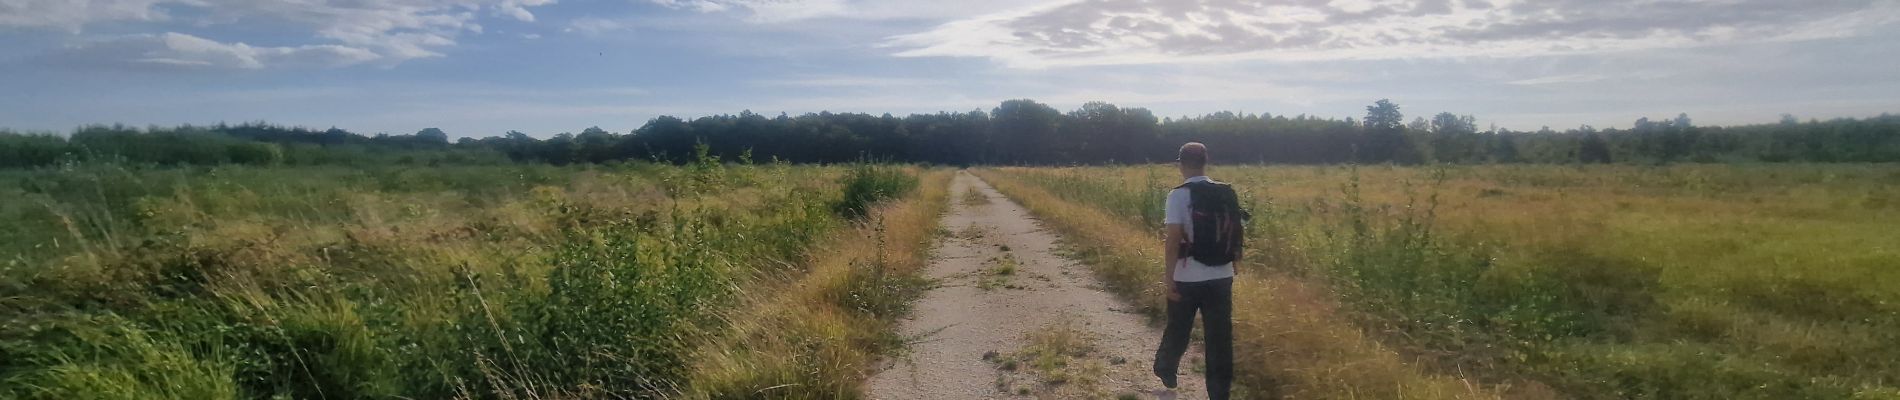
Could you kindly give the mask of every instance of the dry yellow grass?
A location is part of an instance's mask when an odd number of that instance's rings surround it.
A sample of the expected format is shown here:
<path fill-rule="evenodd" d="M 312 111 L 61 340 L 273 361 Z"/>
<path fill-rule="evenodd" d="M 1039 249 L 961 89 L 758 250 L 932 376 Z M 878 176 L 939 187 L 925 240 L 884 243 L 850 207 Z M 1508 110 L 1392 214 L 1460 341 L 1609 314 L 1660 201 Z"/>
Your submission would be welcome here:
<path fill-rule="evenodd" d="M 1316 318 L 1346 319 L 1352 328 L 1426 370 L 1484 381 L 1506 397 L 1545 396 L 1554 390 L 1579 398 L 1821 398 L 1885 396 L 1900 376 L 1895 333 L 1900 329 L 1900 251 L 1889 238 L 1900 236 L 1900 169 L 1889 165 L 1749 165 L 1601 166 L 1512 165 L 1494 166 L 1394 167 L 1221 166 L 1212 175 L 1235 184 L 1259 217 L 1243 272 L 1289 281 L 1286 289 L 1263 290 L 1266 296 L 1295 294 L 1312 300 L 1243 298 L 1237 301 L 1317 304 Z M 1105 215 L 1078 217 L 1145 231 L 1158 228 L 1159 196 L 1173 181 L 1169 165 L 1103 168 L 1004 168 L 988 173 L 1047 193 L 1052 200 L 1086 207 Z M 1146 284 L 1146 272 L 1130 275 Z"/>
<path fill-rule="evenodd" d="M 1337 307 L 1321 289 L 1284 276 L 1242 275 L 1236 281 L 1236 380 L 1250 393 L 1257 395 L 1276 393 L 1289 398 L 1331 398 L 1486 399 L 1498 396 L 1458 377 L 1431 374 L 1405 362 L 1401 356 L 1369 338 L 1334 311 Z M 1098 209 L 1061 200 L 1046 191 L 990 170 L 976 172 L 999 190 L 1019 202 L 1067 236 L 1070 246 L 1113 288 L 1154 316 L 1162 304 L 1160 282 L 1154 279 L 1161 266 L 1160 241 L 1157 235 L 1128 222 L 1127 217 L 1111 215 Z"/>
<path fill-rule="evenodd" d="M 896 342 L 892 315 L 881 316 L 850 308 L 857 300 L 852 298 L 892 287 L 866 287 L 865 274 L 882 267 L 885 278 L 894 281 L 913 276 L 926 262 L 938 219 L 947 206 L 948 170 L 912 170 L 922 176 L 920 188 L 910 196 L 878 207 L 865 222 L 827 240 L 811 258 L 808 273 L 785 283 L 759 285 L 748 295 L 747 306 L 733 316 L 730 333 L 700 347 L 685 397 L 706 399 L 755 398 L 818 399 L 859 398 L 863 375 L 874 365 L 880 352 L 892 349 Z"/>
<path fill-rule="evenodd" d="M 811 281 L 836 280 L 838 266 L 876 254 L 877 244 L 826 208 L 835 202 L 845 168 L 796 166 L 726 166 L 699 172 L 665 166 L 567 167 L 528 166 L 361 170 L 348 168 L 269 169 L 225 168 L 209 171 L 20 172 L 42 180 L 94 180 L 79 199 L 31 196 L 52 222 L 31 226 L 41 211 L 0 202 L 22 229 L 39 228 L 47 246 L 15 246 L 32 268 L 0 268 L 0 306 L 9 313 L 0 331 L 8 382 L 0 397 L 51 398 L 224 398 L 252 396 L 299 398 L 605 398 L 678 393 L 693 344 L 727 335 L 727 324 L 708 318 L 741 303 L 728 293 L 752 289 L 757 298 L 798 296 L 802 301 L 844 303 L 819 294 L 840 287 L 796 288 L 785 283 L 814 270 Z M 817 357 L 783 357 L 792 362 L 856 363 L 885 339 L 857 313 L 822 306 L 785 306 L 776 320 L 734 318 L 730 333 L 790 341 L 770 349 L 812 348 Z M 862 366 L 788 365 L 754 370 L 827 382 L 837 388 L 795 386 L 809 397 L 851 397 Z M 926 205 L 892 205 L 882 211 L 885 236 L 926 237 L 936 214 Z M 886 243 L 886 265 L 917 265 L 916 244 Z M 64 329 L 85 340 L 16 341 L 42 326 Z M 904 204 L 942 204 L 942 176 Z M 620 277 L 611 286 L 653 288 L 627 296 L 580 286 Z M 634 321 L 643 312 L 679 315 L 659 322 L 601 326 L 599 321 Z M 687 181 L 713 177 L 725 182 L 680 190 L 661 183 Z M 630 280 L 636 275 L 698 288 L 677 290 Z M 555 303 L 557 293 L 572 304 L 602 304 L 589 312 Z M 775 315 L 768 308 L 730 315 Z M 732 391 L 728 397 L 757 397 L 753 391 Z M 608 268 L 641 274 L 599 274 Z M 547 344 L 572 338 L 575 346 Z M 573 337 L 578 330 L 605 334 Z M 803 239 L 829 237 L 825 245 Z"/>

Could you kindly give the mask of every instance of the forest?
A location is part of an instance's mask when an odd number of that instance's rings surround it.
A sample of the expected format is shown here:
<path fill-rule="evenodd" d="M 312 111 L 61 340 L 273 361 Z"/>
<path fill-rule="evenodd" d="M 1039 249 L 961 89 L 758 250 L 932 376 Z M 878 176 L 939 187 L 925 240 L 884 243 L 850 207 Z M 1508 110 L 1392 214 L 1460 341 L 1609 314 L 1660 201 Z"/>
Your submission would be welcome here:
<path fill-rule="evenodd" d="M 1087 165 L 1140 163 L 1170 159 L 1175 144 L 1199 140 L 1217 149 L 1220 162 L 1280 164 L 1400 164 L 1613 163 L 1636 164 L 1757 162 L 1900 162 L 1900 118 L 1889 114 L 1863 119 L 1800 120 L 1785 114 L 1778 123 L 1735 126 L 1697 126 L 1686 113 L 1662 119 L 1639 118 L 1628 128 L 1581 127 L 1527 131 L 1480 127 L 1477 117 L 1446 112 L 1407 119 L 1398 104 L 1383 99 L 1367 106 L 1365 116 L 1340 119 L 1299 115 L 1219 112 L 1197 116 L 1159 117 L 1147 109 L 1093 101 L 1067 113 L 1029 99 L 1007 100 L 992 109 L 900 116 L 826 112 L 769 117 L 749 111 L 687 119 L 663 115 L 626 134 L 593 128 L 541 138 L 517 130 L 480 138 L 465 137 L 451 141 L 448 133 L 431 127 L 412 134 L 361 134 L 334 127 L 322 130 L 257 122 L 192 126 L 135 128 L 116 124 L 79 127 L 68 135 L 0 131 L 0 167 L 31 167 L 90 160 L 177 165 L 324 165 L 375 161 L 434 165 L 524 162 L 561 165 L 635 160 L 690 163 L 700 143 L 724 160 L 838 163 L 865 160 L 946 165 Z"/>

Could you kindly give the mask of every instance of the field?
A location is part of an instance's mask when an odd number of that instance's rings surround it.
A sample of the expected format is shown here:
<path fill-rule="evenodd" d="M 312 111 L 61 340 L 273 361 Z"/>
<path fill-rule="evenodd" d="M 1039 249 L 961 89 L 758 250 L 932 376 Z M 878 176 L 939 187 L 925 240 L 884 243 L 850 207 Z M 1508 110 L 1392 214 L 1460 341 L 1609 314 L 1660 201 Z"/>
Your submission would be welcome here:
<path fill-rule="evenodd" d="M 988 203 L 984 196 L 949 197 L 950 170 L 899 166 L 724 163 L 705 155 L 689 165 L 458 165 L 139 167 L 106 162 L 0 172 L 0 341 L 0 398 L 782 398 L 856 398 L 881 356 L 903 352 L 895 322 L 932 283 L 918 276 L 949 202 Z M 1688 165 L 1678 166 L 1216 167 L 1214 177 L 1236 183 L 1255 218 L 1236 291 L 1240 389 L 1247 398 L 1849 398 L 1900 399 L 1900 221 L 1900 168 L 1881 165 Z M 1068 238 L 1066 248 L 1117 293 L 1154 317 L 1161 302 L 1155 275 L 1162 194 L 1179 179 L 1170 166 L 980 169 L 973 171 Z"/>
<path fill-rule="evenodd" d="M 1252 392 L 1326 398 L 1900 398 L 1900 244 L 1900 167 L 1872 165 L 1693 166 L 1217 167 L 1209 174 L 1243 188 L 1243 201 L 1256 217 L 1236 291 L 1240 383 Z M 1160 297 L 1153 276 L 1160 257 L 1158 239 L 1161 195 L 1180 178 L 1170 165 L 1141 167 L 997 168 L 979 174 L 1071 237 L 1071 247 L 1120 293 L 1154 313 Z"/>
<path fill-rule="evenodd" d="M 0 398 L 99 399 L 756 397 L 777 387 L 788 398 L 855 397 L 859 377 L 877 355 L 901 344 L 891 324 L 922 285 L 914 276 L 945 200 L 948 171 L 905 167 L 756 165 L 704 159 L 684 166 L 629 164 L 557 167 L 541 165 L 467 166 L 136 167 L 101 163 L 0 171 L 0 266 Z"/>

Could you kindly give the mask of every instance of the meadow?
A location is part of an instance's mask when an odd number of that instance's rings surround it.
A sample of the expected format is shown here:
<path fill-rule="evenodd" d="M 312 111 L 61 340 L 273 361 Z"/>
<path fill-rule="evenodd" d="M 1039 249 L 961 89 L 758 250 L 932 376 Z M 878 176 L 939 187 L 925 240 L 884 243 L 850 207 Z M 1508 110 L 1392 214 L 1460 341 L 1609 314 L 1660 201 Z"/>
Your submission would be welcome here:
<path fill-rule="evenodd" d="M 1240 384 L 1250 393 L 1316 398 L 1707 398 L 1711 399 L 1900 398 L 1900 241 L 1900 167 L 1849 165 L 1512 166 L 1368 167 L 1216 166 L 1209 175 L 1235 183 L 1255 217 L 1235 293 Z M 984 169 L 978 173 L 1070 237 L 1070 248 L 1122 295 L 1157 315 L 1161 196 L 1180 178 L 1171 166 L 1158 166 Z"/>
<path fill-rule="evenodd" d="M 779 398 L 857 398 L 864 374 L 913 339 L 895 335 L 895 322 L 931 283 L 918 277 L 948 201 L 950 170 L 868 164 L 820 166 L 722 161 L 703 152 L 692 163 L 422 165 L 418 164 L 158 166 L 96 161 L 0 172 L 0 367 L 0 398 Z M 1236 292 L 1241 391 L 1252 398 L 1900 398 L 1900 229 L 1900 170 L 1888 165 L 1513 166 L 1217 166 L 1212 175 L 1238 184 L 1256 218 Z M 1177 178 L 1170 166 L 985 168 L 974 171 L 1069 238 L 1068 248 L 1114 290 L 1154 317 L 1158 313 L 1160 202 Z"/>
<path fill-rule="evenodd" d="M 680 166 L 643 163 L 601 165 L 315 166 L 156 166 L 93 161 L 0 172 L 0 338 L 0 398 L 52 399 L 419 398 L 852 398 L 859 378 L 878 355 L 903 344 L 891 325 L 924 283 L 912 273 L 921 266 L 944 199 L 949 171 L 880 165 L 804 166 L 721 162 L 702 153 L 699 161 Z"/>

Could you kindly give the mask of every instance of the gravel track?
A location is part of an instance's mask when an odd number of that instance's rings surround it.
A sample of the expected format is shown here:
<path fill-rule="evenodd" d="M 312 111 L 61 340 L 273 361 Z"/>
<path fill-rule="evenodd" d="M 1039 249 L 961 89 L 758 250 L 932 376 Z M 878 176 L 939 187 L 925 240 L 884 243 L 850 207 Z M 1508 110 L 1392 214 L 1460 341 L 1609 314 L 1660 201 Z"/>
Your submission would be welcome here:
<path fill-rule="evenodd" d="M 949 212 L 940 225 L 952 234 L 941 236 L 925 273 L 937 286 L 925 294 L 899 329 L 914 342 L 871 378 L 866 388 L 872 399 L 1086 398 L 1156 397 L 1161 384 L 1151 374 L 1151 361 L 1161 333 L 1104 288 L 1087 267 L 1059 254 L 1057 234 L 1045 229 L 1027 211 L 972 174 L 960 171 L 952 182 Z M 1032 335 L 1049 335 L 1053 332 L 1073 332 L 1088 349 L 1065 354 L 1060 373 L 1031 366 Z M 1179 398 L 1201 398 L 1205 394 L 1196 364 L 1202 356 L 1197 346 L 1183 363 Z M 982 201 L 965 201 L 968 190 L 980 193 Z"/>

